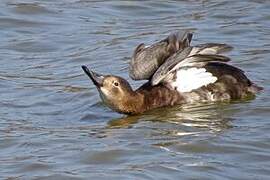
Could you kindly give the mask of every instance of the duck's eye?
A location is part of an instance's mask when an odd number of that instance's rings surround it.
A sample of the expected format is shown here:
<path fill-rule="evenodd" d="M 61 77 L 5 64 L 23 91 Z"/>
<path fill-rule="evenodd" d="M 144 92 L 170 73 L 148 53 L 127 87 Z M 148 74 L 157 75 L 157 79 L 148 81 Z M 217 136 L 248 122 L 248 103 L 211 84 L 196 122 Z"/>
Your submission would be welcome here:
<path fill-rule="evenodd" d="M 113 86 L 119 86 L 119 83 L 117 82 L 112 83 L 115 85 Z"/>

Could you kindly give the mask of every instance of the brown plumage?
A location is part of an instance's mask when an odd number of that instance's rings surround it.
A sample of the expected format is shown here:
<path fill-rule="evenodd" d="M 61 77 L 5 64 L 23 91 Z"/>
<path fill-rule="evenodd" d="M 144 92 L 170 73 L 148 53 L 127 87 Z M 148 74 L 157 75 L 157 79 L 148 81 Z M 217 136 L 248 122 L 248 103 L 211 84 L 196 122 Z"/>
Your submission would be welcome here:
<path fill-rule="evenodd" d="M 184 100 L 177 91 L 168 89 L 166 86 L 161 85 L 152 87 L 150 83 L 146 83 L 135 91 L 133 91 L 131 87 L 127 81 L 121 77 L 109 75 L 104 76 L 93 72 L 89 70 L 86 66 L 82 66 L 84 71 L 91 79 L 96 86 L 100 94 L 101 99 L 107 106 L 116 111 L 120 113 L 131 114 L 138 114 L 151 109 L 164 106 L 172 106 L 179 103 Z"/>
<path fill-rule="evenodd" d="M 206 68 L 214 74 L 219 77 L 218 81 L 190 92 L 180 93 L 177 90 L 168 88 L 165 84 L 159 84 L 155 86 L 151 85 L 150 81 L 146 83 L 136 90 L 134 92 L 126 80 L 118 76 L 106 75 L 100 75 L 91 71 L 85 66 L 81 66 L 85 72 L 92 80 L 96 86 L 104 103 L 112 109 L 120 113 L 129 114 L 137 114 L 145 112 L 145 111 L 160 107 L 179 105 L 186 103 L 202 102 L 209 101 L 226 101 L 245 98 L 258 92 L 260 88 L 252 83 L 243 73 L 244 72 L 235 67 L 220 63 L 210 63 Z"/>

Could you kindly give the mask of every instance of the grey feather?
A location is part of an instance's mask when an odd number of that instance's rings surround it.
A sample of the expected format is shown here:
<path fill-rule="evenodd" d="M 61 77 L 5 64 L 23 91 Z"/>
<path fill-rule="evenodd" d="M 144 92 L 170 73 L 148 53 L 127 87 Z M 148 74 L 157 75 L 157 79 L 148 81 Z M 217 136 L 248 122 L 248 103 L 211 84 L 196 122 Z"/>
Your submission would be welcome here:
<path fill-rule="evenodd" d="M 206 65 L 207 63 L 212 62 L 227 62 L 231 59 L 225 56 L 214 54 L 200 54 L 190 55 L 193 50 L 194 47 L 189 47 L 181 51 L 180 51 L 176 53 L 172 56 L 167 59 L 159 68 L 154 74 L 152 77 L 151 82 L 152 85 L 156 85 L 161 82 L 164 78 L 171 73 L 172 73 L 181 68 L 193 66 L 194 67 L 202 67 Z"/>
<path fill-rule="evenodd" d="M 176 52 L 185 48 L 189 46 L 192 39 L 192 34 L 187 31 L 177 31 L 179 32 L 172 33 L 165 39 L 153 44 L 152 46 L 146 47 L 143 43 L 137 46 L 137 47 L 134 51 L 129 67 L 129 74 L 132 79 L 137 80 L 146 80 L 151 78 L 151 77 L 159 67 L 160 65 L 164 63 L 165 60 Z"/>
<path fill-rule="evenodd" d="M 198 54 L 219 54 L 227 52 L 233 49 L 233 47 L 229 45 L 225 44 L 215 43 L 205 43 L 207 44 L 202 44 L 195 46 L 191 54 L 191 55 Z"/>

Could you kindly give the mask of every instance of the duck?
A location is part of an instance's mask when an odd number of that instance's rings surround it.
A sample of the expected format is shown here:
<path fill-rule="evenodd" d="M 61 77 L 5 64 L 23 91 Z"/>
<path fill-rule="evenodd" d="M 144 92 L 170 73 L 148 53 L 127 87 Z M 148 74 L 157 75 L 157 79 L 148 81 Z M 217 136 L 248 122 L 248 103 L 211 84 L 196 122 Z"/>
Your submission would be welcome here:
<path fill-rule="evenodd" d="M 244 71 L 239 68 L 229 64 L 230 58 L 221 54 L 232 49 L 232 47 L 226 44 L 210 43 L 202 44 L 194 46 L 190 45 L 192 35 L 189 33 L 168 35 L 170 37 L 151 46 L 138 51 L 138 47 L 135 48 L 129 69 L 129 74 L 132 79 L 137 80 L 148 80 L 134 91 L 128 81 L 121 77 L 113 75 L 102 75 L 91 70 L 83 64 L 82 68 L 85 73 L 95 85 L 104 104 L 113 110 L 120 113 L 132 115 L 143 113 L 152 109 L 168 106 L 182 105 L 203 102 L 227 102 L 249 98 L 254 96 L 263 89 L 254 83 L 245 75 Z M 174 42 L 174 50 L 170 51 L 168 47 L 170 42 Z M 163 50 L 165 46 L 168 51 L 168 56 Z M 144 55 L 137 55 L 142 52 Z M 163 43 L 166 45 L 159 46 Z"/>

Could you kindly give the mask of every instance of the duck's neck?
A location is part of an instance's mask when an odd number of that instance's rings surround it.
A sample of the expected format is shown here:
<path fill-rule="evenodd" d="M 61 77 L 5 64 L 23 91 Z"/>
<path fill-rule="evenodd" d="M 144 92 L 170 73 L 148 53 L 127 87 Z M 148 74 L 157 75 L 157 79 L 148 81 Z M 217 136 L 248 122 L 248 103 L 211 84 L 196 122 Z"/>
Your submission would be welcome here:
<path fill-rule="evenodd" d="M 138 89 L 137 90 L 132 92 L 130 96 L 122 103 L 121 110 L 120 108 L 121 113 L 130 114 L 138 114 L 146 111 L 152 109 L 165 106 L 172 106 L 178 104 L 180 104 L 184 102 L 184 98 L 175 90 L 168 89 L 168 88 L 162 85 L 156 86 L 152 86 L 148 83 L 146 83 Z"/>
<path fill-rule="evenodd" d="M 121 113 L 128 114 L 138 114 L 143 112 L 147 109 L 144 108 L 144 96 L 141 94 L 137 93 L 133 91 L 125 98 L 120 101 L 120 104 L 118 104 L 118 108 L 116 110 Z"/>

